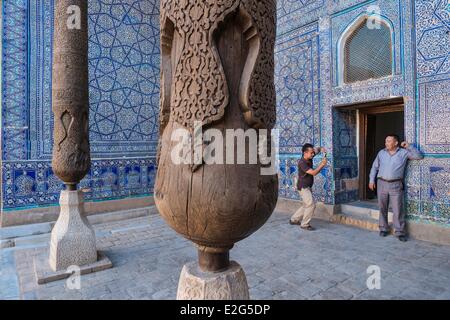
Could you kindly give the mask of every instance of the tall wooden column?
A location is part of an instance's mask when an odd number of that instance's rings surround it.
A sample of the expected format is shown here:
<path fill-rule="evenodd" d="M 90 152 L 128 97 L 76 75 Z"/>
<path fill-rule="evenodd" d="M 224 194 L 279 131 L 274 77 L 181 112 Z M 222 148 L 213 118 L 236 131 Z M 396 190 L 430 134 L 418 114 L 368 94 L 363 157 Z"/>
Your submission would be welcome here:
<path fill-rule="evenodd" d="M 158 169 L 155 186 L 155 201 L 160 213 L 171 227 L 197 245 L 199 254 L 198 263 L 186 265 L 182 271 L 178 293 L 179 299 L 248 299 L 248 289 L 244 272 L 238 264 L 229 260 L 230 250 L 235 243 L 249 236 L 263 225 L 273 212 L 278 197 L 278 179 L 276 174 L 266 175 L 260 174 L 263 164 L 259 161 L 255 163 L 238 164 L 236 153 L 232 163 L 174 163 L 171 155 L 178 142 L 172 140 L 172 133 L 181 128 L 194 134 L 197 122 L 204 130 L 216 129 L 225 137 L 227 129 L 244 130 L 273 129 L 276 120 L 274 74 L 274 51 L 276 20 L 276 0 L 161 0 L 161 69 L 160 142 L 158 157 Z M 245 154 L 248 159 L 257 142 L 246 142 Z M 225 141 L 224 154 L 229 152 L 230 141 Z M 265 143 L 270 144 L 270 137 Z"/>
<path fill-rule="evenodd" d="M 54 172 L 64 183 L 67 189 L 61 192 L 60 201 L 61 210 L 59 218 L 52 232 L 50 250 L 50 266 L 55 271 L 65 269 L 73 265 L 80 266 L 97 262 L 97 253 L 94 232 L 84 214 L 84 207 L 82 191 L 77 190 L 77 185 L 90 169 L 89 118 L 88 48 L 88 0 L 57 0 L 55 4 L 55 15 L 53 44 L 52 107 L 54 115 L 54 140 L 52 166 Z"/>

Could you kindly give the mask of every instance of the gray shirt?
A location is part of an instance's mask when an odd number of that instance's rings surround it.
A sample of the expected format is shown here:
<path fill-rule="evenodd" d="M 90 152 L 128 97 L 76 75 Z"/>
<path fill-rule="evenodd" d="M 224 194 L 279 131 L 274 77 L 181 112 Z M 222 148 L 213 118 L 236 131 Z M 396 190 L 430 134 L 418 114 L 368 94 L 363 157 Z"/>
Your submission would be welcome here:
<path fill-rule="evenodd" d="M 381 150 L 374 161 L 372 168 L 370 172 L 370 183 L 374 183 L 377 176 L 386 180 L 392 180 L 403 179 L 404 175 L 404 171 L 408 160 L 418 160 L 423 159 L 423 155 L 418 150 L 411 146 L 406 149 L 402 148 L 397 148 L 396 152 L 392 155 L 385 149 Z"/>

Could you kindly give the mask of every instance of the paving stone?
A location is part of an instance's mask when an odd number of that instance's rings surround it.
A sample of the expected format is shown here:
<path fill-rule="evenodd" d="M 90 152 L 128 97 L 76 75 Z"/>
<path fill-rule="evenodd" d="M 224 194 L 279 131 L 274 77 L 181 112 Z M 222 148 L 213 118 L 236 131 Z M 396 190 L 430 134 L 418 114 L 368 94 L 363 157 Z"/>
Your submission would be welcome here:
<path fill-rule="evenodd" d="M 347 291 L 346 291 L 339 287 L 332 287 L 327 290 L 323 291 L 316 296 L 313 296 L 313 299 L 334 300 L 350 300 L 353 296 L 353 294 Z"/>
<path fill-rule="evenodd" d="M 446 276 L 439 273 L 432 273 L 427 276 L 423 280 L 432 285 L 434 285 L 440 287 L 442 286 L 446 288 L 450 288 L 450 269 Z"/>
<path fill-rule="evenodd" d="M 333 280 L 329 279 L 328 279 L 325 277 L 322 277 L 318 278 L 313 278 L 308 280 L 307 282 L 311 283 L 319 288 L 324 291 L 325 291 L 337 285 L 337 282 Z"/>
<path fill-rule="evenodd" d="M 22 300 L 36 300 L 37 298 L 37 293 L 34 291 L 30 291 L 32 292 L 23 292 L 22 296 L 21 297 Z"/>
<path fill-rule="evenodd" d="M 304 231 L 288 224 L 289 215 L 276 212 L 264 226 L 249 238 L 237 243 L 231 253 L 231 259 L 240 262 L 246 273 L 252 299 L 444 299 L 450 299 L 450 248 L 414 240 L 403 243 L 392 237 L 382 239 L 375 233 L 346 226 L 332 224 L 322 221 L 313 221 L 317 229 L 314 233 Z M 175 299 L 181 268 L 186 263 L 197 259 L 195 247 L 187 240 L 179 236 L 165 224 L 159 215 L 93 225 L 99 237 L 98 244 L 113 263 L 113 268 L 98 273 L 82 276 L 81 280 L 82 290 L 67 290 L 64 280 L 44 285 L 37 285 L 33 276 L 33 257 L 43 249 L 36 247 L 2 249 L 0 253 L 0 298 L 15 299 L 117 299 L 121 300 L 136 299 Z M 367 268 L 371 265 L 378 265 L 381 271 L 381 290 L 368 290 L 366 283 L 368 277 Z"/>
<path fill-rule="evenodd" d="M 126 290 L 129 295 L 132 299 L 151 299 L 152 295 L 156 292 L 155 291 L 154 289 L 147 286 L 144 286 L 142 285 L 140 286 L 129 288 Z"/>
<path fill-rule="evenodd" d="M 272 293 L 271 288 L 270 288 L 263 283 L 249 289 L 250 295 L 250 299 L 257 300 L 265 300 L 272 299 Z"/>
<path fill-rule="evenodd" d="M 438 296 L 445 293 L 449 288 L 444 285 L 439 286 L 428 282 L 429 281 L 424 280 L 422 281 L 416 281 L 412 286 L 432 295 L 438 295 Z"/>
<path fill-rule="evenodd" d="M 307 299 L 296 292 L 282 291 L 284 292 L 275 293 L 277 294 L 272 295 L 271 299 L 274 300 L 305 300 Z"/>
<path fill-rule="evenodd" d="M 402 299 L 413 300 L 430 300 L 435 299 L 435 297 L 423 291 L 413 288 L 408 288 L 401 293 L 400 296 Z"/>
<path fill-rule="evenodd" d="M 401 294 L 405 289 L 410 287 L 413 282 L 414 284 L 414 279 L 409 280 L 411 281 L 406 281 L 403 279 L 399 278 L 394 275 L 395 276 L 391 276 L 384 278 L 382 278 L 381 282 L 381 286 L 380 293 L 383 295 L 401 296 Z M 370 290 L 373 291 L 375 290 Z"/>
<path fill-rule="evenodd" d="M 367 289 L 366 279 L 356 278 L 350 278 L 337 285 L 337 287 L 354 295 L 355 296 L 360 294 Z"/>
<path fill-rule="evenodd" d="M 322 289 L 315 285 L 309 282 L 305 282 L 298 287 L 297 290 L 301 295 L 302 296 L 306 298 L 310 298 L 314 296 L 322 291 Z"/>
<path fill-rule="evenodd" d="M 291 284 L 296 286 L 300 286 L 305 282 L 311 279 L 310 278 L 306 273 L 299 271 L 294 271 L 289 273 L 288 273 L 281 276 L 280 279 Z"/>
<path fill-rule="evenodd" d="M 360 294 L 355 296 L 354 297 L 355 300 L 390 300 L 399 296 L 384 293 L 380 290 L 375 289 L 371 290 L 366 289 L 368 290 L 366 290 Z"/>
<path fill-rule="evenodd" d="M 449 290 L 445 292 L 444 293 L 439 295 L 437 298 L 441 300 L 450 300 L 450 290 Z"/>
<path fill-rule="evenodd" d="M 96 299 L 103 295 L 111 293 L 110 289 L 105 285 L 101 285 L 103 286 L 99 286 L 88 288 L 84 288 L 82 287 L 80 291 L 83 297 L 87 299 Z"/>
<path fill-rule="evenodd" d="M 165 299 L 175 300 L 176 298 L 176 288 L 167 288 L 169 289 L 164 289 L 159 291 L 152 295 L 152 299 L 157 300 L 167 300 Z"/>
<path fill-rule="evenodd" d="M 264 282 L 266 280 L 262 277 L 258 276 L 255 274 L 250 274 L 246 273 L 247 282 L 249 287 L 250 288 L 254 287 Z M 244 271 L 245 273 L 245 268 Z"/>
<path fill-rule="evenodd" d="M 421 267 L 412 267 L 405 270 L 402 270 L 394 274 L 398 277 L 407 280 L 415 279 L 417 281 L 421 281 L 423 280 L 432 272 L 431 269 L 425 269 Z"/>

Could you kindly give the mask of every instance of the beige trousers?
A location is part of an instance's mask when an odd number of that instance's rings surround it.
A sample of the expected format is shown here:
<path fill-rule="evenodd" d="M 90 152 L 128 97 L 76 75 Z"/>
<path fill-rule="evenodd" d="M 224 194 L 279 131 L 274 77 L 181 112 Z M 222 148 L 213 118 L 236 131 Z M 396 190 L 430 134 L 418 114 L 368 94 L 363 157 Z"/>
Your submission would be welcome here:
<path fill-rule="evenodd" d="M 309 226 L 315 209 L 315 205 L 311 190 L 311 188 L 304 188 L 299 191 L 303 203 L 301 207 L 292 215 L 291 220 L 292 222 L 297 223 L 301 221 L 301 227 L 305 227 Z"/>

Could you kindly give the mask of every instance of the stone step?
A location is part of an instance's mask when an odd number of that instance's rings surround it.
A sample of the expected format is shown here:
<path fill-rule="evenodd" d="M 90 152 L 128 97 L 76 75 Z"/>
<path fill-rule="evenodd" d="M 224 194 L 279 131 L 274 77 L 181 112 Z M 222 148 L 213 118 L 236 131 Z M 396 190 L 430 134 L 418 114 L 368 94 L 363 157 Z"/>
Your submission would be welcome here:
<path fill-rule="evenodd" d="M 94 225 L 97 224 L 107 223 L 111 222 L 124 220 L 137 218 L 154 214 L 158 213 L 157 209 L 155 205 L 147 207 L 127 210 L 110 212 L 101 214 L 97 214 L 88 216 L 89 222 Z"/>
<path fill-rule="evenodd" d="M 47 223 L 43 223 L 26 225 L 9 227 L 4 228 L 0 228 L 0 249 L 16 247 L 17 245 L 28 246 L 27 242 L 30 241 L 35 244 L 35 238 L 39 243 L 39 239 L 43 238 L 48 237 L 54 225 L 54 222 L 49 222 Z M 23 241 L 23 243 L 20 242 Z"/>
<path fill-rule="evenodd" d="M 12 239 L 5 240 L 5 243 L 1 244 L 0 242 L 0 248 L 5 249 L 9 248 L 14 250 L 21 249 L 27 249 L 41 247 L 45 247 L 49 245 L 51 237 L 51 233 L 46 233 L 44 234 L 27 236 L 19 237 Z M 114 230 L 107 232 L 100 230 L 95 230 L 96 240 L 110 235 Z"/>
<path fill-rule="evenodd" d="M 341 204 L 341 212 L 332 216 L 331 218 L 332 222 L 353 226 L 373 231 L 379 231 L 379 211 L 376 204 L 361 202 L 345 204 Z M 388 213 L 388 221 L 390 225 L 392 222 L 393 213 L 390 210 Z"/>
<path fill-rule="evenodd" d="M 14 239 L 14 247 L 28 247 L 26 248 L 31 247 L 39 246 L 43 244 L 48 244 L 50 240 L 50 233 L 46 233 L 48 234 L 44 234 L 32 236 L 21 237 Z"/>
<path fill-rule="evenodd" d="M 54 222 L 48 222 L 46 223 L 42 223 L 26 225 L 8 227 L 4 228 L 0 228 L 0 240 L 6 240 L 21 237 L 36 235 L 45 234 L 51 232 Z"/>
<path fill-rule="evenodd" d="M 49 243 L 50 238 L 50 234 L 55 222 L 49 222 L 47 223 L 43 223 L 0 228 L 0 249 L 11 248 L 28 248 L 41 246 Z M 149 207 L 126 210 L 93 215 L 87 217 L 89 221 L 92 225 L 137 218 L 146 216 L 157 213 L 156 206 L 151 206 Z M 96 237 L 100 238 L 104 235 L 102 231 L 96 231 Z"/>
<path fill-rule="evenodd" d="M 336 223 L 353 226 L 360 228 L 369 230 L 374 231 L 378 231 L 378 220 L 372 218 L 367 216 L 363 216 L 359 214 L 345 213 L 339 213 L 333 215 L 330 220 L 334 223 Z"/>
<path fill-rule="evenodd" d="M 375 219 L 377 222 L 379 218 L 379 210 L 377 205 L 375 204 L 363 202 L 354 202 L 356 203 L 341 204 L 341 213 L 348 214 L 352 215 L 352 216 L 356 217 L 360 216 L 362 218 L 370 218 Z M 393 216 L 393 212 L 389 209 L 388 216 L 388 222 L 392 222 Z"/>

